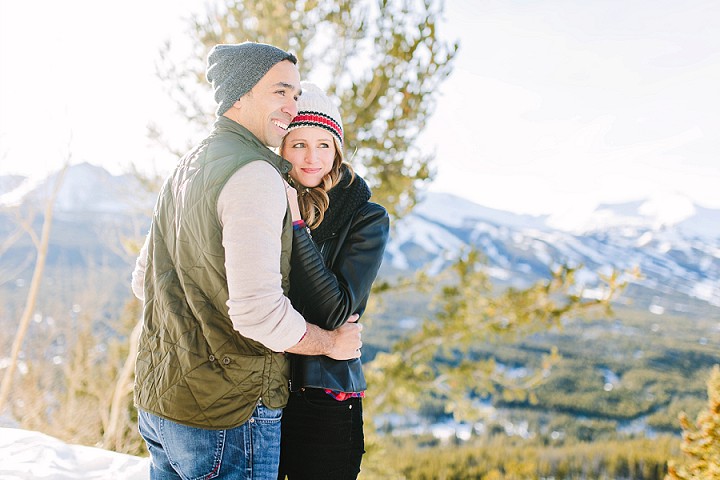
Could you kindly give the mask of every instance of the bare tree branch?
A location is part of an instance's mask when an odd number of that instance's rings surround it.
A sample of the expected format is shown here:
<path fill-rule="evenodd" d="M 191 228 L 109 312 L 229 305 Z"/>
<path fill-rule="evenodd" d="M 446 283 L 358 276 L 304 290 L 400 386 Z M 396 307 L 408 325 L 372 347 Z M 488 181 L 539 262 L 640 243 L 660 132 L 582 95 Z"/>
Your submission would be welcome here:
<path fill-rule="evenodd" d="M 47 256 L 48 247 L 53 215 L 55 201 L 61 188 L 65 174 L 70 164 L 71 155 L 68 155 L 65 164 L 56 177 L 52 192 L 46 202 L 41 235 L 39 239 L 28 223 L 23 223 L 23 228 L 27 228 L 37 248 L 37 258 L 24 310 L 21 316 L 11 350 L 10 361 L 0 386 L 0 412 L 3 411 L 9 395 L 21 348 L 28 329 L 39 291 Z"/>

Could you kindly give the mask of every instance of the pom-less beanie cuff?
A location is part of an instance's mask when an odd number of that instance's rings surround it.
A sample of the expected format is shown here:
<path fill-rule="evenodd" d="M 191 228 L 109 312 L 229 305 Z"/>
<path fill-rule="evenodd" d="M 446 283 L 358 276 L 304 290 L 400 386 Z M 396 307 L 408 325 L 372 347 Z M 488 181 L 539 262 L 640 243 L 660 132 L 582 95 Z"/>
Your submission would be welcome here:
<path fill-rule="evenodd" d="M 295 116 L 287 131 L 297 128 L 314 126 L 325 129 L 334 135 L 342 147 L 343 141 L 343 133 L 341 125 L 337 123 L 334 119 L 320 112 L 304 111 Z"/>
<path fill-rule="evenodd" d="M 216 112 L 217 116 L 221 116 L 241 97 L 251 90 L 272 67 L 281 61 L 288 60 L 296 65 L 298 59 L 293 55 L 272 45 L 252 42 L 245 42 L 238 44 L 219 44 L 213 47 L 208 56 L 206 77 L 213 87 L 215 101 L 219 104 Z"/>
<path fill-rule="evenodd" d="M 317 127 L 325 129 L 334 135 L 342 148 L 344 135 L 342 121 L 338 108 L 326 94 L 320 88 L 313 84 L 308 82 L 301 82 L 302 93 L 298 101 L 298 114 L 294 117 L 287 130 L 288 132 L 295 129 L 303 127 Z"/>

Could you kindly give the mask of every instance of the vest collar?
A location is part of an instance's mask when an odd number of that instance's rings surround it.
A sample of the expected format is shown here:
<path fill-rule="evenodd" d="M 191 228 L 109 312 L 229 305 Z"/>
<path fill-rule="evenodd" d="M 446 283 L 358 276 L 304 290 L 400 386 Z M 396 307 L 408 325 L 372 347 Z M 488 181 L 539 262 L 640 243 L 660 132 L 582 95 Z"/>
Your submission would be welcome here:
<path fill-rule="evenodd" d="M 261 142 L 257 137 L 242 125 L 224 116 L 218 116 L 213 126 L 214 132 L 228 132 L 239 135 L 256 146 L 259 152 L 262 152 L 264 158 L 278 169 L 282 174 L 286 175 L 292 169 L 292 164 L 275 153 Z"/>

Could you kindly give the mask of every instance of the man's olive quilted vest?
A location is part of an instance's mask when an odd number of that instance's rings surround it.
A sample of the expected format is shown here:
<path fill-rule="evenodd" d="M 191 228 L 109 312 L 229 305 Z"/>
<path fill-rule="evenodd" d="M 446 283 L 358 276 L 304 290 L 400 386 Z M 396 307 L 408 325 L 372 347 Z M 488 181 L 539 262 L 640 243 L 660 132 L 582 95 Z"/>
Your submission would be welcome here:
<path fill-rule="evenodd" d="M 211 429 L 235 428 L 249 419 L 259 399 L 269 408 L 283 408 L 287 402 L 289 366 L 284 354 L 272 352 L 260 343 L 244 337 L 234 330 L 228 312 L 228 292 L 221 227 L 217 212 L 218 195 L 228 179 L 242 166 L 252 161 L 263 160 L 273 165 L 281 175 L 287 173 L 291 165 L 264 146 L 248 130 L 231 120 L 220 116 L 209 137 L 183 158 L 161 189 L 152 220 L 145 281 L 144 323 L 140 338 L 136 364 L 135 403 L 138 408 L 185 425 Z M 286 294 L 292 239 L 292 225 L 288 211 L 283 224 L 281 266 L 283 289 Z"/>

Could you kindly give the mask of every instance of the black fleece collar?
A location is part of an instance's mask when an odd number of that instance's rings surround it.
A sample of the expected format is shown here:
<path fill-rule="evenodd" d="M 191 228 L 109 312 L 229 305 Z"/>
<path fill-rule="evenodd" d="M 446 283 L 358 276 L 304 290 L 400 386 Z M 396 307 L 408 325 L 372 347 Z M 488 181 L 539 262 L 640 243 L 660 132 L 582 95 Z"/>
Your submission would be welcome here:
<path fill-rule="evenodd" d="M 327 192 L 329 197 L 329 207 L 322 222 L 312 233 L 313 239 L 319 243 L 334 235 L 337 231 L 350 221 L 357 210 L 371 198 L 371 191 L 366 182 L 361 177 L 356 174 L 354 180 L 350 183 L 351 176 L 349 171 L 343 167 L 341 181 Z"/>

